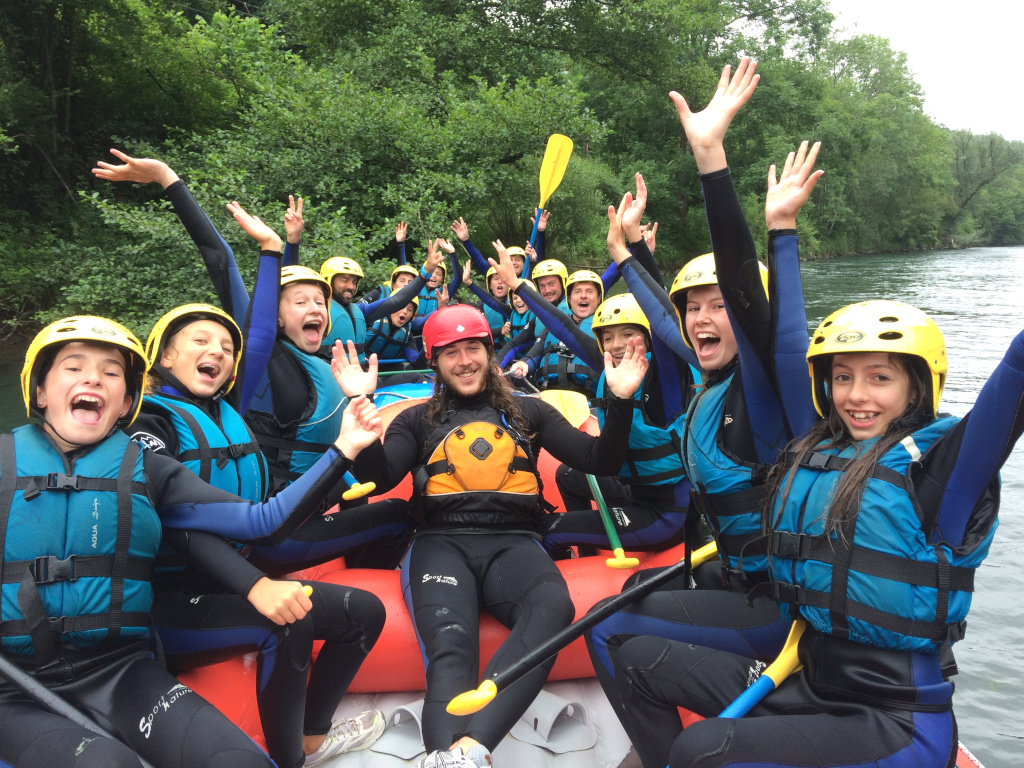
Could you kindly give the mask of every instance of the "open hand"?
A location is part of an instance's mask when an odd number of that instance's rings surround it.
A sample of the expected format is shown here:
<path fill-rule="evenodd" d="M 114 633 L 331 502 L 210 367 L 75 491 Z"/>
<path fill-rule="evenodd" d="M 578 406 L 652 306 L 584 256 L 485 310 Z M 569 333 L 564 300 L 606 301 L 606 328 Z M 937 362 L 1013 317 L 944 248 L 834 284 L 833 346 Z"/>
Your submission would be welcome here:
<path fill-rule="evenodd" d="M 444 260 L 444 254 L 439 248 L 440 238 L 435 240 L 431 239 L 427 239 L 428 256 L 424 266 L 425 271 L 429 277 L 433 272 Z"/>
<path fill-rule="evenodd" d="M 765 206 L 765 219 L 769 230 L 778 229 L 795 229 L 797 213 L 807 200 L 824 170 L 814 170 L 814 166 L 821 142 L 817 142 L 808 150 L 808 141 L 803 141 L 796 152 L 789 152 L 780 178 L 776 182 L 776 165 L 770 165 L 767 182 L 768 188 Z"/>
<path fill-rule="evenodd" d="M 402 221 L 397 224 L 395 230 L 395 239 L 397 243 L 402 243 L 406 240 L 408 227 L 407 222 Z"/>
<path fill-rule="evenodd" d="M 546 230 L 550 213 L 549 211 L 545 209 L 540 214 L 540 222 L 536 224 L 538 233 Z M 533 217 L 531 217 L 531 226 L 533 226 L 536 222 L 537 213 L 540 209 L 535 208 L 535 212 Z"/>
<path fill-rule="evenodd" d="M 462 276 L 462 281 L 466 286 L 470 286 L 473 284 L 472 273 L 472 260 L 467 260 L 464 265 Z"/>
<path fill-rule="evenodd" d="M 607 211 L 609 225 L 607 237 L 607 243 L 611 257 L 619 265 L 631 255 L 625 244 L 621 221 L 623 213 L 631 203 L 632 199 L 631 193 L 627 192 L 622 199 L 618 208 L 610 205 Z"/>
<path fill-rule="evenodd" d="M 266 224 L 260 218 L 249 214 L 236 200 L 226 205 L 228 211 L 232 214 L 236 221 L 243 230 L 259 243 L 262 250 L 280 252 L 282 248 L 282 242 L 279 236 Z"/>
<path fill-rule="evenodd" d="M 615 396 L 621 399 L 630 399 L 642 383 L 649 365 L 643 345 L 632 338 L 627 341 L 627 350 L 619 363 L 614 365 L 610 352 L 605 352 L 605 380 L 608 387 Z"/>
<path fill-rule="evenodd" d="M 636 172 L 635 176 L 636 184 L 636 195 L 628 198 L 629 202 L 623 210 L 621 216 L 621 226 L 625 235 L 629 242 L 638 242 L 642 236 L 640 226 L 641 220 L 646 207 L 648 194 L 645 183 L 641 174 Z"/>
<path fill-rule="evenodd" d="M 496 240 L 491 243 L 498 255 L 498 260 L 488 259 L 489 264 L 495 268 L 495 272 L 508 287 L 510 291 L 515 291 L 522 282 L 517 273 L 506 248 L 500 240 Z"/>
<path fill-rule="evenodd" d="M 678 93 L 672 90 L 670 97 L 675 105 L 688 141 L 693 150 L 699 171 L 706 173 L 726 167 L 726 162 L 723 141 L 729 125 L 737 112 L 753 93 L 759 80 L 759 75 L 755 75 L 756 64 L 747 57 L 742 57 L 733 77 L 729 77 L 731 68 L 728 64 L 723 68 L 716 92 L 703 111 L 692 113 L 685 99 Z"/>
<path fill-rule="evenodd" d="M 345 458 L 354 459 L 365 448 L 377 441 L 383 436 L 383 424 L 376 407 L 366 397 L 361 395 L 351 400 L 343 413 L 341 429 L 335 445 Z"/>
<path fill-rule="evenodd" d="M 458 239 L 463 242 L 469 240 L 469 227 L 461 216 L 460 218 L 451 224 L 451 229 Z"/>
<path fill-rule="evenodd" d="M 366 394 L 372 394 L 376 388 L 378 367 L 376 354 L 372 354 L 368 361 L 367 370 L 363 370 L 353 342 L 349 340 L 346 345 L 339 339 L 332 349 L 331 371 L 334 377 L 345 396 L 351 398 Z"/>
<path fill-rule="evenodd" d="M 649 251 L 653 254 L 656 247 L 656 234 L 658 227 L 658 223 L 654 222 L 653 224 L 644 224 L 640 226 L 641 234 L 646 242 Z"/>
<path fill-rule="evenodd" d="M 164 162 L 150 158 L 134 158 L 116 149 L 109 149 L 110 153 L 122 161 L 123 165 L 115 165 L 99 160 L 91 172 L 98 178 L 116 182 L 128 181 L 142 183 L 159 182 L 164 189 L 180 179 L 178 175 Z"/>

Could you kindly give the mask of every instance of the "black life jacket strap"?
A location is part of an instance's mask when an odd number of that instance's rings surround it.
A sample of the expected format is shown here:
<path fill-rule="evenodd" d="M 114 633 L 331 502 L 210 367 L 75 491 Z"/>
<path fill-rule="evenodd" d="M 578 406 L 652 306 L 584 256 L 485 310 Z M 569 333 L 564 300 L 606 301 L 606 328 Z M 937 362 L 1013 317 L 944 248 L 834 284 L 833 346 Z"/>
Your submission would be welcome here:
<path fill-rule="evenodd" d="M 118 492 L 118 480 L 113 478 L 88 478 L 77 475 L 67 475 L 63 473 L 50 473 L 44 476 L 24 476 L 16 478 L 16 490 L 24 491 L 24 501 L 31 501 L 38 497 L 42 492 L 51 491 L 89 491 Z M 131 493 L 138 495 L 147 495 L 145 483 L 140 482 L 130 481 Z"/>
<path fill-rule="evenodd" d="M 65 580 L 72 581 L 82 578 L 111 577 L 114 566 L 114 558 L 109 556 L 80 556 L 72 555 L 64 560 L 51 555 L 38 557 L 31 560 L 7 561 L 3 563 L 2 580 L 4 584 L 19 583 L 25 579 L 27 570 L 29 580 L 39 585 L 50 584 Z M 138 558 L 128 558 L 124 578 L 139 581 L 151 581 L 154 573 L 154 561 Z"/>
<path fill-rule="evenodd" d="M 720 518 L 751 514 L 755 510 L 759 510 L 764 496 L 764 486 L 755 486 L 731 494 L 713 495 L 707 493 L 705 486 L 698 484 L 691 489 L 691 503 L 707 520 L 715 537 L 720 552 L 731 560 L 739 561 L 745 547 L 762 539 L 763 535 L 759 530 L 744 534 L 726 535 L 721 533 L 723 527 Z"/>
<path fill-rule="evenodd" d="M 816 451 L 808 451 L 800 458 L 799 465 L 801 467 L 818 471 L 833 471 L 844 472 L 856 459 L 839 457 L 833 454 Z M 905 476 L 887 467 L 876 465 L 872 474 L 873 477 L 905 490 L 911 490 L 909 482 Z M 780 460 L 783 465 L 790 465 L 796 461 L 797 454 L 793 452 L 785 452 Z"/>
<path fill-rule="evenodd" d="M 919 562 L 891 554 L 854 546 L 849 567 L 860 573 L 902 583 L 947 591 L 944 599 L 948 604 L 948 590 L 973 592 L 975 569 L 964 567 Z M 814 560 L 832 564 L 833 558 L 833 542 L 829 537 L 778 531 L 772 531 L 769 549 L 772 556 L 797 561 Z M 943 562 L 945 558 L 940 548 L 936 548 L 936 554 Z M 943 620 L 946 615 L 943 607 Z"/>

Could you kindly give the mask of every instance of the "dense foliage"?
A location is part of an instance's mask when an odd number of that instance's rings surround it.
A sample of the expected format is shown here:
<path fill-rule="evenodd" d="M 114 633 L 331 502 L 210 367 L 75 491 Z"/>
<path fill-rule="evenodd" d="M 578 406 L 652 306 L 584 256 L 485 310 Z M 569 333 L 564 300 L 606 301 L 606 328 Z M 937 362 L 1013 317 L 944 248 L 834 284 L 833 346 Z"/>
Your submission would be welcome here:
<path fill-rule="evenodd" d="M 805 252 L 822 254 L 1024 242 L 1024 144 L 937 127 L 923 114 L 921 93 L 903 56 L 877 37 L 837 38 L 826 0 L 228 0 L 8 0 L 0 7 L 0 221 L 0 318 L 9 330 L 68 312 L 98 312 L 121 318 L 143 333 L 155 315 L 180 302 L 210 299 L 209 284 L 190 243 L 157 188 L 116 187 L 92 178 L 88 168 L 112 146 L 164 159 L 179 172 L 235 250 L 244 271 L 253 268 L 257 251 L 222 208 L 231 199 L 278 223 L 289 192 L 308 199 L 302 261 L 313 266 L 340 252 L 363 260 L 370 284 L 389 271 L 394 223 L 410 221 L 410 253 L 419 259 L 426 237 L 445 234 L 453 217 L 464 216 L 481 250 L 496 236 L 511 244 L 525 240 L 537 194 L 537 172 L 547 135 L 557 131 L 572 136 L 577 150 L 554 200 L 548 252 L 575 266 L 604 263 L 604 208 L 631 187 L 633 172 L 642 171 L 651 190 L 650 215 L 660 222 L 657 257 L 669 267 L 708 248 L 698 181 L 667 91 L 677 89 L 698 109 L 709 98 L 721 66 L 748 52 L 760 62 L 761 85 L 730 131 L 726 147 L 754 232 L 761 235 L 765 169 L 806 137 L 823 141 L 819 164 L 827 170 L 802 221 Z"/>

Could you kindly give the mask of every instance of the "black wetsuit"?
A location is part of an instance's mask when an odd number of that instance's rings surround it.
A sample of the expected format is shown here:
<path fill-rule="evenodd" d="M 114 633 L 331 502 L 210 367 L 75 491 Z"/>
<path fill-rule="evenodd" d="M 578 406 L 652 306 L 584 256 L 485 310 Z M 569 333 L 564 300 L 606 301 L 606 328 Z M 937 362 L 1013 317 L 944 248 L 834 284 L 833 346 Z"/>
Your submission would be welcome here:
<path fill-rule="evenodd" d="M 483 607 L 512 631 L 489 663 L 484 676 L 508 665 L 571 621 L 575 611 L 563 578 L 540 544 L 536 521 L 540 510 L 537 506 L 528 521 L 522 517 L 503 524 L 501 512 L 463 502 L 459 513 L 421 522 L 403 567 L 403 588 L 425 659 L 427 686 L 422 723 L 426 750 L 445 749 L 465 734 L 493 750 L 533 700 L 543 684 L 554 660 L 545 663 L 514 685 L 500 692 L 490 705 L 472 716 L 458 717 L 444 712 L 450 698 L 479 684 L 479 652 L 478 617 Z M 631 413 L 630 401 L 612 399 L 604 433 L 596 439 L 574 428 L 553 407 L 537 399 L 520 398 L 525 419 L 534 456 L 541 448 L 584 471 L 607 474 L 622 464 Z M 388 428 L 384 443 L 366 449 L 356 462 L 360 476 L 375 480 L 380 488 L 392 488 L 408 472 L 424 465 L 430 454 L 425 442 L 436 430 L 425 423 L 423 404 L 400 413 Z M 494 413 L 484 396 L 455 402 L 456 412 Z"/>

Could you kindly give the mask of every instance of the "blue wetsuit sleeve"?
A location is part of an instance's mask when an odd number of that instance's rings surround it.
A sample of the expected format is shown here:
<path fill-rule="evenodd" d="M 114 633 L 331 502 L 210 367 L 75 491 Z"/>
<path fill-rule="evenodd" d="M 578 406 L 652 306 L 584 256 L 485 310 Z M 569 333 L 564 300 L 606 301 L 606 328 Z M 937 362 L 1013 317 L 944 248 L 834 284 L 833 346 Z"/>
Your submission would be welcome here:
<path fill-rule="evenodd" d="M 280 281 L 281 254 L 275 251 L 262 251 L 252 299 L 243 329 L 243 355 L 237 381 L 228 396 L 234 396 L 232 401 L 239 413 L 244 416 L 261 381 L 265 379 L 277 332 L 277 311 Z"/>
<path fill-rule="evenodd" d="M 504 318 L 509 319 L 512 314 L 509 306 L 498 301 L 489 293 L 482 289 L 473 282 L 469 287 L 470 291 L 489 307 L 501 314 Z"/>
<path fill-rule="evenodd" d="M 939 509 L 937 524 L 944 540 L 955 546 L 961 545 L 970 515 L 982 493 L 1006 460 L 1024 429 L 1024 332 L 1021 332 L 1011 343 L 1004 357 L 982 389 L 974 407 L 967 418 L 962 440 L 954 468 L 949 478 Z"/>
<path fill-rule="evenodd" d="M 397 242 L 398 250 L 398 265 L 407 265 L 407 260 L 404 240 L 403 242 Z"/>
<path fill-rule="evenodd" d="M 449 299 L 453 299 L 456 295 L 461 284 L 461 270 L 454 252 L 448 256 L 452 267 L 452 279 L 450 282 L 448 287 Z"/>
<path fill-rule="evenodd" d="M 505 368 L 513 362 L 516 356 L 531 348 L 536 342 L 535 318 L 529 322 L 527 326 L 508 342 L 499 353 L 500 363 L 500 367 Z"/>
<path fill-rule="evenodd" d="M 271 545 L 282 541 L 311 515 L 326 511 L 328 495 L 352 464 L 332 447 L 309 470 L 267 502 L 253 503 L 207 484 L 177 460 L 147 452 L 145 459 L 145 469 L 153 495 L 153 503 L 164 527 L 204 530 L 238 541 Z"/>
<path fill-rule="evenodd" d="M 773 230 L 769 235 L 768 259 L 770 302 L 774 329 L 772 335 L 774 369 L 772 377 L 781 401 L 790 437 L 798 437 L 806 433 L 818 419 L 811 394 L 812 390 L 806 359 L 809 340 L 806 314 L 799 263 L 798 240 L 795 230 Z"/>
<path fill-rule="evenodd" d="M 654 334 L 658 336 L 675 355 L 696 368 L 700 368 L 695 354 L 684 342 L 680 328 L 678 315 L 665 289 L 652 278 L 635 257 L 630 257 L 619 265 L 630 291 L 633 293 L 650 324 Z"/>
<path fill-rule="evenodd" d="M 521 284 L 515 293 L 531 308 L 550 334 L 566 345 L 568 349 L 595 371 L 600 372 L 604 370 L 604 358 L 600 352 L 595 338 L 581 330 L 568 316 L 542 297 L 527 284 Z"/>
<path fill-rule="evenodd" d="M 293 244 L 286 241 L 284 245 L 284 249 L 281 261 L 281 267 L 299 265 L 299 243 Z"/>
<path fill-rule="evenodd" d="M 477 249 L 470 239 L 464 241 L 460 241 L 463 246 L 469 255 L 475 267 L 485 276 L 490 267 L 489 263 Z"/>
<path fill-rule="evenodd" d="M 639 241 L 627 244 L 628 249 L 631 253 L 650 275 L 653 280 L 659 285 L 664 286 L 664 278 L 645 239 L 641 238 Z"/>
<path fill-rule="evenodd" d="M 200 252 L 212 281 L 215 292 L 222 307 L 240 326 L 244 325 L 249 302 L 249 296 L 230 247 L 195 200 L 183 182 L 179 180 L 170 185 L 165 191 L 176 213 Z"/>
<path fill-rule="evenodd" d="M 621 276 L 621 272 L 617 263 L 613 261 L 602 274 L 601 278 L 604 294 L 607 295 L 607 293 L 614 285 Z"/>

